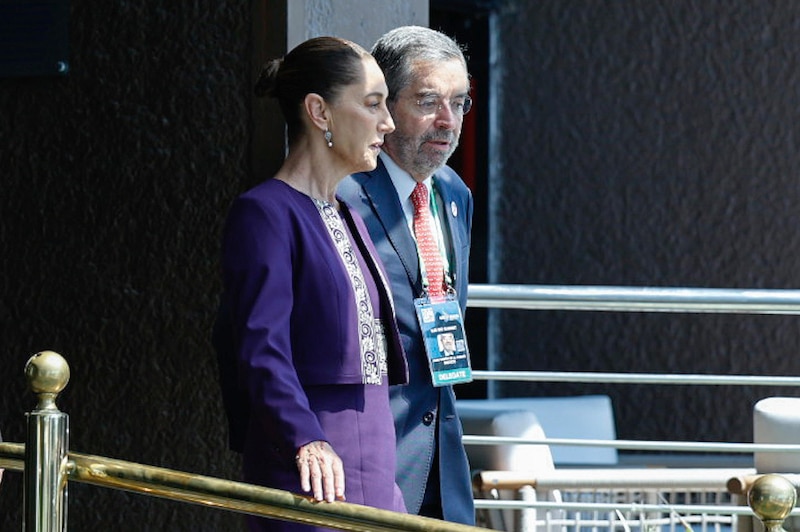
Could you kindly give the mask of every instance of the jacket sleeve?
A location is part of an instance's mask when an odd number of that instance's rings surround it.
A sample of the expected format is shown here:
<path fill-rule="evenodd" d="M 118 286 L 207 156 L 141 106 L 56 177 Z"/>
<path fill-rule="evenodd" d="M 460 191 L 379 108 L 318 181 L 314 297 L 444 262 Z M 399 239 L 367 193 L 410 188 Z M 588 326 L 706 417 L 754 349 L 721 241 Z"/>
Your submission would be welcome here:
<path fill-rule="evenodd" d="M 230 306 L 239 385 L 247 391 L 250 403 L 251 424 L 258 423 L 257 433 L 270 435 L 275 451 L 292 457 L 300 446 L 315 440 L 324 440 L 325 436 L 316 416 L 311 410 L 293 363 L 290 326 L 293 302 L 293 251 L 292 232 L 286 216 L 267 209 L 253 198 L 239 198 L 232 206 L 223 237 L 223 278 Z"/>

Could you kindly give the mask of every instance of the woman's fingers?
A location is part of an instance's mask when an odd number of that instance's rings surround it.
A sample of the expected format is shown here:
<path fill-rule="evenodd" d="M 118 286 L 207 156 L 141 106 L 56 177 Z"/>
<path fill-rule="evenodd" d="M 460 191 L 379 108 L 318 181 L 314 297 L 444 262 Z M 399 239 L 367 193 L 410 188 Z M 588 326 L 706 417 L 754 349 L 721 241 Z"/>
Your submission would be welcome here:
<path fill-rule="evenodd" d="M 345 500 L 345 479 L 343 465 L 341 460 L 327 441 L 314 441 L 300 448 L 296 457 L 300 478 L 301 487 L 306 493 L 310 491 L 315 500 L 332 502 L 337 499 Z"/>

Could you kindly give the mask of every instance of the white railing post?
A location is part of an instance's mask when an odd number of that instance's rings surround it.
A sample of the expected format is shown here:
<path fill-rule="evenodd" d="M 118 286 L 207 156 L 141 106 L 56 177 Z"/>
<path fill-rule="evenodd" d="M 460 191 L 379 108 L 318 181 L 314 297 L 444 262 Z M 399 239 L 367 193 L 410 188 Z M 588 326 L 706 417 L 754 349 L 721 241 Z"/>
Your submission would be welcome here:
<path fill-rule="evenodd" d="M 27 433 L 23 479 L 24 489 L 24 502 L 23 532 L 61 532 L 67 529 L 66 509 L 67 479 L 68 416 L 58 410 L 54 401 L 69 381 L 69 366 L 59 354 L 51 351 L 43 351 L 32 356 L 26 365 L 25 373 L 32 391 L 37 394 L 39 400 L 35 409 L 27 415 Z"/>
<path fill-rule="evenodd" d="M 517 516 L 515 529 L 521 532 L 536 532 L 537 528 L 537 510 L 534 508 L 524 508 Z M 535 489 L 531 485 L 527 485 L 520 488 L 518 492 L 521 500 L 527 502 L 537 502 L 537 494 Z"/>

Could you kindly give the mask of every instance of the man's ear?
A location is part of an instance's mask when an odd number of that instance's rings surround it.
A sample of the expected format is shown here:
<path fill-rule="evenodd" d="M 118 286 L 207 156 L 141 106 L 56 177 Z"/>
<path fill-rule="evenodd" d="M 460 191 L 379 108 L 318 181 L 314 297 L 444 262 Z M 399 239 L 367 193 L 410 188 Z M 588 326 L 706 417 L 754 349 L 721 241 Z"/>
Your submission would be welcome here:
<path fill-rule="evenodd" d="M 322 131 L 329 130 L 329 111 L 328 106 L 323 97 L 315 93 L 308 93 L 304 99 L 304 107 L 305 111 L 312 123 Z"/>

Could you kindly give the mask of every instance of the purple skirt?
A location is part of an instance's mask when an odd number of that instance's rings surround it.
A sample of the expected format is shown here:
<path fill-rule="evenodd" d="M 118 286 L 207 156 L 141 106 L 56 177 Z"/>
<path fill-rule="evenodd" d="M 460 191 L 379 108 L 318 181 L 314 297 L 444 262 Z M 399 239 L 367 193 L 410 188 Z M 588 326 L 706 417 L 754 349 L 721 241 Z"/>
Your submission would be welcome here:
<path fill-rule="evenodd" d="M 401 492 L 395 481 L 396 459 L 395 449 L 396 445 L 392 413 L 389 406 L 388 387 L 385 377 L 383 385 L 330 385 L 309 387 L 305 389 L 311 408 L 316 414 L 329 442 L 344 464 L 346 502 L 401 512 L 406 512 Z M 295 463 L 278 463 L 263 455 L 257 457 L 246 451 L 244 458 L 245 481 L 302 494 L 299 482 L 299 474 Z M 332 530 L 292 522 L 254 517 L 248 518 L 249 530 L 254 531 L 264 531 L 307 532 Z"/>

